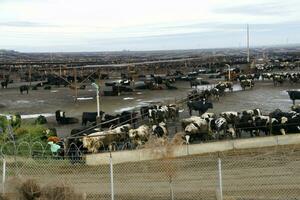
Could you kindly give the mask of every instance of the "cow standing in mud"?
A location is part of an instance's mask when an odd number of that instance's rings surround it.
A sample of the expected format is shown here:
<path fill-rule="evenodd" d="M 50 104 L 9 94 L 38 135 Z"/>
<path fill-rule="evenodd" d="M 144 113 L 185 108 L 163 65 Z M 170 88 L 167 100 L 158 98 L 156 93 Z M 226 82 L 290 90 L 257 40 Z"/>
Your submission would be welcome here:
<path fill-rule="evenodd" d="M 240 81 L 240 84 L 243 90 L 245 90 L 248 86 L 251 90 L 254 86 L 254 81 L 251 79 L 248 79 Z"/>
<path fill-rule="evenodd" d="M 29 87 L 28 85 L 23 85 L 19 87 L 20 91 L 20 92 L 22 95 L 24 91 L 26 91 L 28 95 Z"/>
<path fill-rule="evenodd" d="M 9 81 L 10 80 L 6 80 L 2 82 L 1 81 L 1 85 L 3 89 L 6 88 L 7 88 Z"/>
<path fill-rule="evenodd" d="M 79 122 L 80 121 L 76 118 L 70 117 L 66 117 L 65 112 L 60 110 L 57 110 L 55 113 L 57 123 L 60 124 L 64 125 L 69 124 L 74 124 Z"/>
<path fill-rule="evenodd" d="M 187 104 L 189 111 L 190 116 L 192 115 L 192 111 L 194 110 L 199 112 L 199 116 L 204 113 L 207 112 L 208 109 L 212 109 L 213 108 L 213 104 L 210 102 L 208 102 L 204 100 L 200 101 L 191 101 L 187 102 Z"/>

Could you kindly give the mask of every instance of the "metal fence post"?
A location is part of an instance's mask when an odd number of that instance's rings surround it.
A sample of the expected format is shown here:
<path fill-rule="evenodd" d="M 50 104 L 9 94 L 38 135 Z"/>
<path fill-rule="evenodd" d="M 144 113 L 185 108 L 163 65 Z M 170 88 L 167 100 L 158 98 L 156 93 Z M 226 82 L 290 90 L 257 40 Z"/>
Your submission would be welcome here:
<path fill-rule="evenodd" d="M 110 175 L 111 189 L 111 200 L 114 200 L 114 187 L 113 172 L 113 168 L 112 155 L 110 150 Z"/>
<path fill-rule="evenodd" d="M 2 192 L 4 195 L 5 191 L 5 187 L 6 173 L 6 161 L 3 157 L 3 164 L 2 179 Z"/>
<path fill-rule="evenodd" d="M 174 200 L 174 193 L 172 185 L 172 177 L 170 176 L 169 182 L 170 192 L 171 200 Z"/>
<path fill-rule="evenodd" d="M 223 188 L 222 181 L 222 170 L 221 159 L 222 158 L 218 157 L 218 182 L 219 180 L 218 188 L 219 186 L 218 191 L 219 189 L 218 194 L 219 192 L 218 197 L 217 199 L 219 200 L 223 200 L 223 190 L 222 186 Z"/>

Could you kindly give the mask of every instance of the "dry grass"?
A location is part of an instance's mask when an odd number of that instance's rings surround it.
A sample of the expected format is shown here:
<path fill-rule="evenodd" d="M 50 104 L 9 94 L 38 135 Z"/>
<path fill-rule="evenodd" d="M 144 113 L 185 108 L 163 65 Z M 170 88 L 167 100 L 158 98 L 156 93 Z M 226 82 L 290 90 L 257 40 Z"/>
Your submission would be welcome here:
<path fill-rule="evenodd" d="M 84 195 L 76 193 L 73 188 L 67 185 L 63 184 L 59 184 L 47 185 L 43 187 L 35 180 L 33 179 L 29 179 L 23 182 L 19 180 L 15 179 L 14 179 L 10 181 L 10 190 L 9 194 L 1 194 L 0 196 L 0 200 L 17 200 L 15 199 L 22 200 L 83 200 L 85 199 Z"/>
<path fill-rule="evenodd" d="M 157 156 L 161 158 L 162 158 L 162 162 L 160 162 L 160 168 L 164 173 L 168 181 L 171 183 L 173 178 L 176 176 L 177 168 L 171 160 L 175 159 L 174 154 L 175 149 L 179 146 L 183 144 L 184 144 L 183 135 L 182 133 L 178 133 L 171 139 L 173 140 L 168 140 L 168 138 L 163 138 L 151 137 L 148 141 L 144 146 L 144 147 L 152 150 L 151 152 L 155 157 Z"/>
<path fill-rule="evenodd" d="M 28 180 L 22 183 L 21 187 L 19 189 L 20 196 L 25 200 L 31 200 L 38 199 L 41 195 L 41 188 L 35 180 L 31 179 Z"/>
<path fill-rule="evenodd" d="M 79 194 L 76 193 L 72 187 L 63 184 L 61 185 L 53 185 L 44 187 L 42 192 L 42 196 L 41 200 L 83 200 L 83 195 Z"/>

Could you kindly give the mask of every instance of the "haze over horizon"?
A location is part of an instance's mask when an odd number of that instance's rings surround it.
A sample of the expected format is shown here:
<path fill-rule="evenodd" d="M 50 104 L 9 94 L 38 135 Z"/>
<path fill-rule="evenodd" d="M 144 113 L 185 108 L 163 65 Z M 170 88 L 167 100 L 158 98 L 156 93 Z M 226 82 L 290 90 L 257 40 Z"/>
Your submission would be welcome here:
<path fill-rule="evenodd" d="M 81 52 L 85 51 L 158 50 L 183 49 L 221 48 L 232 47 L 246 47 L 246 23 L 250 24 L 251 46 L 257 46 L 300 43 L 300 13 L 298 12 L 300 5 L 297 0 L 282 1 L 276 0 L 246 0 L 234 2 L 227 0 L 188 0 L 184 1 L 176 0 L 166 0 L 162 1 L 156 0 L 149 1 L 145 0 L 128 0 L 124 1 L 112 0 L 108 1 L 90 0 L 83 1 L 79 0 L 0 0 L 0 49 L 11 49 L 23 52 Z"/>

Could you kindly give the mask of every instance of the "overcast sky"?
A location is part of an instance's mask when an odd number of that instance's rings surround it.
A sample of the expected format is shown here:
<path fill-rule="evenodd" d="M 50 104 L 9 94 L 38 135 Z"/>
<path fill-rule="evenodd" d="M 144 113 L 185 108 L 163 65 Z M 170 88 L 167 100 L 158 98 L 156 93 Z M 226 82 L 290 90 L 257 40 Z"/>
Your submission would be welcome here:
<path fill-rule="evenodd" d="M 300 4 L 298 0 L 176 0 L 0 0 L 0 49 L 12 49 L 20 51 L 47 51 L 51 52 L 62 51 L 103 51 L 128 50 L 190 49 L 232 47 L 244 47 L 246 43 L 246 23 L 250 24 L 251 44 L 253 46 L 300 43 Z"/>

